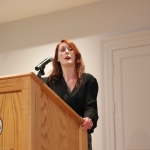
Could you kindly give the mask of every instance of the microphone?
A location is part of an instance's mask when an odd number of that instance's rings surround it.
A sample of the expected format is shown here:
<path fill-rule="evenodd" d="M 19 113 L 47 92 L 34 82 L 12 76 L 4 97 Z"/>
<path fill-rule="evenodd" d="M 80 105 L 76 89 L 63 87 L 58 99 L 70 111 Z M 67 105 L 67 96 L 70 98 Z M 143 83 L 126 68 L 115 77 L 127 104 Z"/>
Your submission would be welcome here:
<path fill-rule="evenodd" d="M 45 67 L 45 65 L 46 65 L 54 59 L 50 56 L 49 57 L 45 59 L 35 67 L 36 72 L 37 71 L 43 67 Z"/>

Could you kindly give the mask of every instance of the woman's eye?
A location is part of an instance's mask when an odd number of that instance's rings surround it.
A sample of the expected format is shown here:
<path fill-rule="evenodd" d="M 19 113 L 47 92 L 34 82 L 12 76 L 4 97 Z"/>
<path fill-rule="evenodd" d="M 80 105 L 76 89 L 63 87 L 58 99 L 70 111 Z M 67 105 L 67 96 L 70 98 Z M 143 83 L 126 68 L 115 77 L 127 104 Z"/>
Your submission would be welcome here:
<path fill-rule="evenodd" d="M 67 48 L 69 49 L 60 49 L 61 52 L 65 52 L 66 50 L 70 51 L 74 51 L 73 50 L 72 48 Z"/>

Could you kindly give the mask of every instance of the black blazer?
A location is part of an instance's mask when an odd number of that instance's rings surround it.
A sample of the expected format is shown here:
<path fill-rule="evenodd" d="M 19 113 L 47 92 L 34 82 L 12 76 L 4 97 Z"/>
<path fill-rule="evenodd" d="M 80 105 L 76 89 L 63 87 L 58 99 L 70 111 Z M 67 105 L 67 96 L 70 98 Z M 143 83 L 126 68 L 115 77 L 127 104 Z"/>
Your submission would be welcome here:
<path fill-rule="evenodd" d="M 63 77 L 63 75 L 58 82 L 48 81 L 47 79 L 47 85 L 63 100 L 79 115 L 84 118 L 84 117 L 88 117 L 92 119 L 93 123 L 93 125 L 92 129 L 88 130 L 88 133 L 92 133 L 97 126 L 98 115 L 97 104 L 98 85 L 97 81 L 92 75 L 87 73 L 83 73 L 80 78 L 77 82 L 74 88 L 71 92 L 72 93 L 68 92 L 68 89 L 65 81 Z"/>

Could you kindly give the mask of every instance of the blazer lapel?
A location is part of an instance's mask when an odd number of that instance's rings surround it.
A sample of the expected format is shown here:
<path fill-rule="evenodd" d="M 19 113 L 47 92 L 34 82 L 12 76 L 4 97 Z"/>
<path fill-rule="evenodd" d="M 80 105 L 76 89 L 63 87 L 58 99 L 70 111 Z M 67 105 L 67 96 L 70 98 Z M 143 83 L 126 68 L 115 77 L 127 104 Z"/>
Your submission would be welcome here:
<path fill-rule="evenodd" d="M 62 91 L 63 94 L 64 92 L 63 99 L 74 111 L 75 111 L 79 114 L 81 114 L 80 110 L 79 109 L 75 103 L 72 97 L 71 96 L 71 95 L 68 90 L 66 83 L 63 77 L 62 77 L 61 81 L 62 85 L 62 89 L 61 87 Z"/>

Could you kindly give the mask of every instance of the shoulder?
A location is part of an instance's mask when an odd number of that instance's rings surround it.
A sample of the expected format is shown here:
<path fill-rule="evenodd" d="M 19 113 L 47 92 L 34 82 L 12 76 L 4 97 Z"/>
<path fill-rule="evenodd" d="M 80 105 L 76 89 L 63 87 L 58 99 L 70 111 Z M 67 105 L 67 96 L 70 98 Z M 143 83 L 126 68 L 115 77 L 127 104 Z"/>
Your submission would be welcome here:
<path fill-rule="evenodd" d="M 84 80 L 96 80 L 97 81 L 95 77 L 91 74 L 87 73 L 82 73 L 81 79 L 82 78 Z"/>
<path fill-rule="evenodd" d="M 83 73 L 81 77 L 81 81 L 82 79 L 83 83 L 87 83 L 89 85 L 98 86 L 98 84 L 97 80 L 92 74 L 88 73 Z"/>
<path fill-rule="evenodd" d="M 94 97 L 97 96 L 98 90 L 99 88 L 97 80 L 92 74 L 87 73 L 83 73 L 82 76 L 82 82 L 86 90 L 94 96 Z"/>

